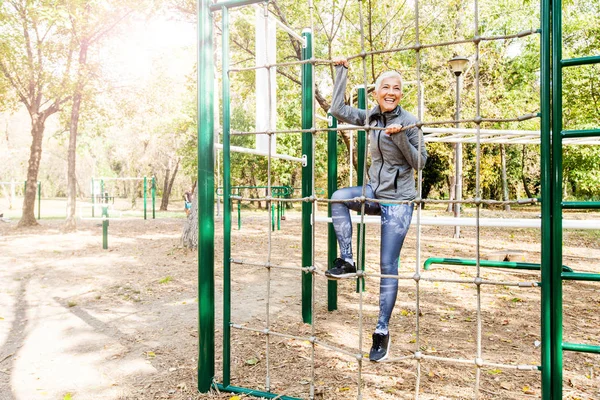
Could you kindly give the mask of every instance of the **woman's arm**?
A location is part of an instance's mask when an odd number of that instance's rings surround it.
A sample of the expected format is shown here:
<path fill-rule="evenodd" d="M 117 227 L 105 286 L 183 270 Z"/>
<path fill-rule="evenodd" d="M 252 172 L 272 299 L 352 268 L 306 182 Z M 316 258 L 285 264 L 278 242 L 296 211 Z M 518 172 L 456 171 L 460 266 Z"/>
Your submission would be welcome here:
<path fill-rule="evenodd" d="M 421 130 L 415 127 L 393 134 L 392 138 L 399 148 L 407 161 L 415 170 L 423 169 L 427 160 L 427 153 Z M 419 153 L 419 143 L 420 141 L 420 151 Z"/>
<path fill-rule="evenodd" d="M 346 123 L 347 123 L 359 126 L 363 126 L 366 119 L 366 111 L 346 105 L 344 99 L 347 81 L 348 63 L 345 59 L 334 60 L 336 72 L 336 77 L 334 85 L 331 108 L 330 109 L 330 113 L 338 119 Z"/>

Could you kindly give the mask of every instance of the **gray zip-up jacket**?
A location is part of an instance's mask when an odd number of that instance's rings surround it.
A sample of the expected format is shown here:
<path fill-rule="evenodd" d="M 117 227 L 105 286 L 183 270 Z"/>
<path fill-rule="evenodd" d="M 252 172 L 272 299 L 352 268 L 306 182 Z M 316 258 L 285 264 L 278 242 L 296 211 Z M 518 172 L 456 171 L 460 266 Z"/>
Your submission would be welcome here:
<path fill-rule="evenodd" d="M 370 184 L 377 199 L 404 200 L 412 200 L 417 196 L 413 169 L 422 169 L 426 163 L 427 153 L 420 129 L 415 127 L 390 135 L 385 134 L 384 130 L 370 130 L 370 139 L 371 165 L 369 170 Z M 330 111 L 332 115 L 344 122 L 355 125 L 362 126 L 366 124 L 367 111 L 345 105 L 344 100 L 348 69 L 341 65 L 336 65 L 336 78 L 333 91 L 332 105 Z M 378 105 L 369 111 L 369 126 L 385 127 L 395 124 L 405 126 L 414 124 L 419 120 L 414 116 L 399 106 L 392 111 L 382 113 Z M 419 137 L 420 141 L 420 154 L 419 151 Z"/>

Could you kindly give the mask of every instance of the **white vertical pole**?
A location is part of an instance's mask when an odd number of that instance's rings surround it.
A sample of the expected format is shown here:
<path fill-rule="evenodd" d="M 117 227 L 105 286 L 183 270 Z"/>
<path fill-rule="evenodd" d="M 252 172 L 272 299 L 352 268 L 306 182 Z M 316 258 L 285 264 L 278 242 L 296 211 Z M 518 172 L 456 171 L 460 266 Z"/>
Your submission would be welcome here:
<path fill-rule="evenodd" d="M 275 130 L 276 126 L 276 68 L 272 67 L 269 71 L 265 68 L 260 68 L 256 70 L 256 131 L 260 132 L 270 130 Z M 274 64 L 276 61 L 276 25 L 273 21 L 269 20 L 267 26 L 263 8 L 256 7 L 256 12 L 255 35 L 256 65 Z M 267 153 L 269 150 L 269 139 L 267 135 L 256 135 L 256 149 Z M 271 154 L 276 154 L 276 137 L 274 134 L 271 143 Z M 268 93 L 270 80 L 271 95 Z"/>

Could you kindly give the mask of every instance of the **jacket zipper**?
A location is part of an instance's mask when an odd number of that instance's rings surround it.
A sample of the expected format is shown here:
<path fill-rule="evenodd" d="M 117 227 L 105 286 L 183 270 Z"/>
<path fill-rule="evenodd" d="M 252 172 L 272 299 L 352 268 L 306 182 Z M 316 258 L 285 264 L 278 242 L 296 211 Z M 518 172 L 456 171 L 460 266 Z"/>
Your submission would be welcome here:
<path fill-rule="evenodd" d="M 378 173 L 378 184 L 374 191 L 374 195 L 376 198 L 376 194 L 379 187 L 381 183 L 381 172 L 383 168 L 384 163 L 384 159 L 383 154 L 381 150 L 380 143 L 381 135 L 382 131 L 380 130 L 378 134 L 378 142 L 377 140 L 378 145 L 378 149 L 380 153 L 381 160 L 381 164 Z M 381 115 L 383 119 L 383 129 L 387 125 L 387 121 L 385 115 L 381 114 Z"/>

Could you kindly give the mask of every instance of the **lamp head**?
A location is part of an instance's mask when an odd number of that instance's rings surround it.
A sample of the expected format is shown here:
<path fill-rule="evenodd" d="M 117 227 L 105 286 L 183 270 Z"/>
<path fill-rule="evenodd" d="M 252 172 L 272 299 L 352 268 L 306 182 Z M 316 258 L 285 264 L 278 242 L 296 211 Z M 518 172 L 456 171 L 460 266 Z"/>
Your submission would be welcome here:
<path fill-rule="evenodd" d="M 457 77 L 461 75 L 466 69 L 469 63 L 469 59 L 464 57 L 456 56 L 453 57 L 453 58 L 448 61 L 451 70 Z"/>

